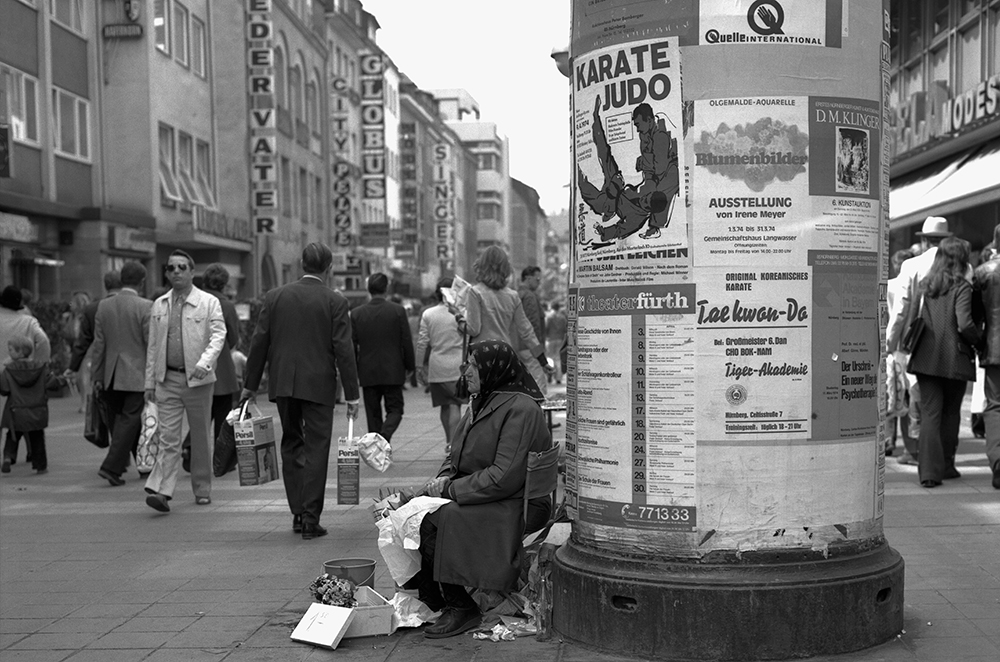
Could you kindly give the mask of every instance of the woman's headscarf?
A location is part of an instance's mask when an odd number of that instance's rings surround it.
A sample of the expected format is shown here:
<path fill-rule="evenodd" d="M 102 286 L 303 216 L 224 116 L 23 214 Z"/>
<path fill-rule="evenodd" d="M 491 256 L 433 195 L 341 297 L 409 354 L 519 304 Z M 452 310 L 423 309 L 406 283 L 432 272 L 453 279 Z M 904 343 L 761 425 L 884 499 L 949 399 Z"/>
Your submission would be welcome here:
<path fill-rule="evenodd" d="M 475 415 L 492 394 L 500 392 L 511 393 L 523 393 L 539 403 L 545 399 L 532 376 L 527 372 L 514 350 L 505 342 L 498 340 L 487 340 L 470 343 L 468 360 L 477 367 L 480 383 L 480 391 L 477 397 L 471 399 L 471 405 Z"/>

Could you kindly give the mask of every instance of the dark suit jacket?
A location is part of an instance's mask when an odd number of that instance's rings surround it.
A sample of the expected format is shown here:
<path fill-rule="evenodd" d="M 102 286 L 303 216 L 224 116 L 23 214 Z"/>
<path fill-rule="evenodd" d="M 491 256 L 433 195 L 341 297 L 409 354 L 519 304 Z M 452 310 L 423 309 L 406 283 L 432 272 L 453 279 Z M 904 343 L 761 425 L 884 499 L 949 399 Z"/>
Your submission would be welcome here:
<path fill-rule="evenodd" d="M 392 385 L 402 385 L 405 381 L 407 371 L 415 370 L 414 348 L 406 311 L 402 306 L 381 297 L 373 297 L 370 302 L 351 311 L 353 331 L 353 340 L 357 353 L 358 368 L 361 386 Z"/>
<path fill-rule="evenodd" d="M 234 304 L 224 295 L 220 292 L 206 289 L 207 293 L 214 295 L 219 301 L 221 306 L 226 329 L 226 336 L 224 344 L 216 365 L 216 380 L 213 393 L 217 395 L 224 395 L 234 393 L 240 390 L 234 364 L 232 359 L 231 350 L 239 343 L 239 320 Z"/>
<path fill-rule="evenodd" d="M 346 299 L 316 278 L 305 278 L 268 292 L 258 318 L 247 362 L 245 388 L 255 392 L 260 384 L 265 362 L 269 365 L 269 400 L 274 401 L 279 397 L 292 397 L 333 407 L 335 402 L 336 378 L 339 370 L 346 400 L 359 400 L 359 392 L 356 363 L 353 351 L 349 305 Z"/>
<path fill-rule="evenodd" d="M 101 300 L 95 318 L 94 348 L 92 374 L 94 380 L 102 382 L 104 388 L 122 391 L 143 392 L 145 387 L 145 367 L 150 314 L 152 302 L 129 290 L 123 290 L 115 296 Z"/>
<path fill-rule="evenodd" d="M 98 306 L 103 299 L 99 299 L 91 302 L 86 305 L 83 310 L 80 322 L 80 332 L 74 342 L 69 363 L 69 369 L 75 372 L 79 371 L 86 353 L 94 341 L 95 318 Z M 113 296 L 115 295 L 107 295 L 105 299 Z"/>

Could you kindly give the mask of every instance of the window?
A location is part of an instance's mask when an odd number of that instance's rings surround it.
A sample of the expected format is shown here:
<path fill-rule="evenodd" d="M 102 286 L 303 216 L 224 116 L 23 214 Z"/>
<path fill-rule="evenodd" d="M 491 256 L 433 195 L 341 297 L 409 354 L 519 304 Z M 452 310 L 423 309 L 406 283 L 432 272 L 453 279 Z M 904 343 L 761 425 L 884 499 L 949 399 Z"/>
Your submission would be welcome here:
<path fill-rule="evenodd" d="M 175 178 L 174 137 L 174 132 L 172 128 L 161 123 L 158 128 L 159 142 L 159 168 L 161 188 L 161 204 L 172 207 L 179 202 L 183 202 L 178 184 Z"/>
<path fill-rule="evenodd" d="M 58 88 L 53 87 L 52 91 L 53 139 L 53 145 L 56 152 L 65 156 L 89 160 L 89 101 Z"/>
<path fill-rule="evenodd" d="M 287 107 L 286 94 L 286 76 L 283 50 L 279 48 L 275 48 L 274 53 L 274 73 L 275 101 L 278 107 Z"/>
<path fill-rule="evenodd" d="M 314 217 L 317 227 L 323 227 L 323 183 L 321 178 L 317 176 L 314 183 Z"/>
<path fill-rule="evenodd" d="M 949 15 L 950 9 L 950 0 L 934 0 L 932 7 L 933 17 L 933 34 L 936 36 L 947 30 L 950 25 Z M 911 11 L 918 9 L 911 6 Z"/>
<path fill-rule="evenodd" d="M 905 69 L 904 80 L 904 85 L 903 96 L 906 98 L 913 94 L 923 90 L 923 75 L 921 63 L 918 62 L 915 66 L 909 67 Z"/>
<path fill-rule="evenodd" d="M 1000 73 L 1000 8 L 991 10 L 989 14 L 991 39 L 989 40 L 991 52 L 989 60 L 990 62 L 990 74 L 996 74 Z"/>
<path fill-rule="evenodd" d="M 156 48 L 167 54 L 170 54 L 169 11 L 167 0 L 154 0 L 153 5 L 153 13 L 154 41 Z"/>
<path fill-rule="evenodd" d="M 477 219 L 482 220 L 499 220 L 499 206 L 492 203 L 477 203 Z"/>
<path fill-rule="evenodd" d="M 201 77 L 206 78 L 205 25 L 201 20 L 195 17 L 191 17 L 191 32 L 190 36 L 191 60 L 191 67 L 194 73 Z"/>
<path fill-rule="evenodd" d="M 477 160 L 477 166 L 478 170 L 489 170 L 500 171 L 500 157 L 492 153 L 476 154 Z"/>
<path fill-rule="evenodd" d="M 307 119 L 307 123 L 310 129 L 314 133 L 319 133 L 319 117 L 317 91 L 315 82 L 310 82 L 306 88 Z"/>
<path fill-rule="evenodd" d="M 298 189 L 299 203 L 297 213 L 303 221 L 307 223 L 310 209 L 309 200 L 309 178 L 308 173 L 305 168 L 299 168 Z"/>
<path fill-rule="evenodd" d="M 0 99 L 6 99 L 6 108 L 0 108 L 0 112 L 6 110 L 6 116 L 9 120 L 13 139 L 19 142 L 34 145 L 39 145 L 38 112 L 38 79 L 5 65 L 0 65 Z"/>
<path fill-rule="evenodd" d="M 178 135 L 177 168 L 176 172 L 182 195 L 187 203 L 204 205 L 195 183 L 194 166 L 194 142 L 191 136 L 181 131 Z"/>
<path fill-rule="evenodd" d="M 923 5 L 916 6 L 911 4 L 908 7 L 906 27 L 906 44 L 905 56 L 907 59 L 913 57 L 919 53 L 923 46 Z"/>
<path fill-rule="evenodd" d="M 303 114 L 302 101 L 302 71 L 297 65 L 289 70 L 289 76 L 288 107 L 294 118 L 298 119 L 302 119 Z"/>
<path fill-rule="evenodd" d="M 189 61 L 189 42 L 188 37 L 189 13 L 186 7 L 175 1 L 174 8 L 174 51 L 176 59 L 183 65 L 187 66 Z"/>
<path fill-rule="evenodd" d="M 281 185 L 281 198 L 280 203 L 283 216 L 291 216 L 293 199 L 292 196 L 292 179 L 290 161 L 286 158 L 282 156 L 280 173 Z"/>
<path fill-rule="evenodd" d="M 57 22 L 79 33 L 83 32 L 83 0 L 50 0 L 50 13 Z"/>
<path fill-rule="evenodd" d="M 197 182 L 202 199 L 206 207 L 213 208 L 217 206 L 215 198 L 212 174 L 213 170 L 212 166 L 211 151 L 210 145 L 206 142 L 198 140 L 196 147 L 196 158 Z"/>
<path fill-rule="evenodd" d="M 959 32 L 957 60 L 957 74 L 958 78 L 954 91 L 957 94 L 977 86 L 981 79 L 981 69 L 980 65 L 981 53 L 980 25 L 977 20 L 969 29 Z"/>

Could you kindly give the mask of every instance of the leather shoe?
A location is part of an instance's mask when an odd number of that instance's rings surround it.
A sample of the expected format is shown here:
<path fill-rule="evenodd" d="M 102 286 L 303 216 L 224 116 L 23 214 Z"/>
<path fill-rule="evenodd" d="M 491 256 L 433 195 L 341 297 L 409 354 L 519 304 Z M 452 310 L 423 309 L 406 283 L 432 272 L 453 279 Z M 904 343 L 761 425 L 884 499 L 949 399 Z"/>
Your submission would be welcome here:
<path fill-rule="evenodd" d="M 992 472 L 993 470 L 992 484 L 993 488 L 1000 490 L 1000 463 L 997 463 L 997 465 L 993 467 Z"/>
<path fill-rule="evenodd" d="M 112 473 L 102 468 L 98 472 L 100 477 L 107 480 L 112 486 L 121 486 L 127 482 L 119 476 Z"/>
<path fill-rule="evenodd" d="M 294 533 L 302 533 L 302 518 L 301 514 L 294 514 L 293 519 L 292 528 Z"/>
<path fill-rule="evenodd" d="M 947 469 L 944 473 L 943 478 L 946 479 L 961 478 L 961 473 L 954 467 L 952 467 Z"/>
<path fill-rule="evenodd" d="M 928 479 L 921 481 L 921 486 L 928 488 L 933 488 L 941 485 L 942 483 L 941 481 Z"/>
<path fill-rule="evenodd" d="M 303 523 L 301 533 L 303 540 L 309 540 L 315 538 L 324 536 L 328 533 L 327 529 L 318 524 Z"/>
<path fill-rule="evenodd" d="M 5 456 L 2 461 L 2 465 L 0 465 L 0 472 L 5 473 L 10 473 L 11 469 L 11 465 L 12 463 L 10 459 Z"/>
<path fill-rule="evenodd" d="M 146 496 L 146 504 L 157 511 L 165 513 L 170 511 L 170 508 L 167 502 L 167 497 L 164 495 L 156 493 Z"/>
<path fill-rule="evenodd" d="M 482 617 L 478 608 L 463 609 L 451 607 L 447 607 L 435 623 L 425 628 L 424 633 L 425 638 L 432 639 L 448 638 L 460 634 L 478 626 L 482 622 Z"/>

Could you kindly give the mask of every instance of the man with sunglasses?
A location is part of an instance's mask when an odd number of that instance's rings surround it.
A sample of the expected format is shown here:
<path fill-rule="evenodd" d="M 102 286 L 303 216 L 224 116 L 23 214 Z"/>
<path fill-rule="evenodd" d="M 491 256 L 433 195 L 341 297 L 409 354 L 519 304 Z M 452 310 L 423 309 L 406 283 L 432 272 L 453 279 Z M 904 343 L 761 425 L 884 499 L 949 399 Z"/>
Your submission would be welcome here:
<path fill-rule="evenodd" d="M 150 313 L 149 334 L 145 371 L 145 401 L 157 403 L 160 444 L 154 467 L 146 483 L 147 505 L 160 512 L 170 512 L 168 501 L 172 498 L 181 464 L 181 438 L 182 416 L 186 412 L 191 434 L 191 482 L 197 505 L 210 504 L 214 439 L 211 434 L 211 410 L 216 363 L 225 341 L 226 331 L 222 310 L 217 298 L 193 285 L 194 261 L 185 251 L 175 250 L 169 257 L 165 270 L 172 289 L 154 302 Z"/>

